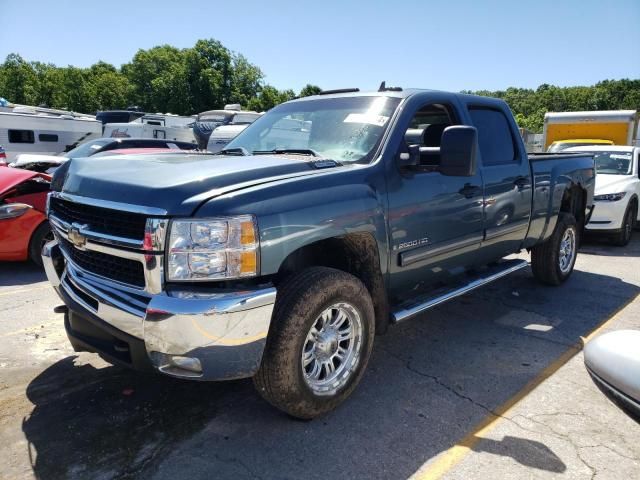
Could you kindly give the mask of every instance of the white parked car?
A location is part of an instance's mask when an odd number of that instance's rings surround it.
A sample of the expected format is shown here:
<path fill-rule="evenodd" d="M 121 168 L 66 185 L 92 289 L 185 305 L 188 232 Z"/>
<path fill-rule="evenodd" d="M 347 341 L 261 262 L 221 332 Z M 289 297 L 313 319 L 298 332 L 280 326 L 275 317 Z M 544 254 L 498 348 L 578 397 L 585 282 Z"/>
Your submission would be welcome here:
<path fill-rule="evenodd" d="M 596 177 L 594 210 L 591 218 L 586 227 L 587 231 L 602 233 L 611 237 L 614 244 L 621 246 L 628 244 L 631 238 L 633 230 L 640 219 L 639 201 L 640 197 L 640 179 L 639 164 L 640 147 L 626 146 L 610 146 L 589 146 L 568 148 L 564 152 L 589 152 L 594 154 L 596 171 Z"/>

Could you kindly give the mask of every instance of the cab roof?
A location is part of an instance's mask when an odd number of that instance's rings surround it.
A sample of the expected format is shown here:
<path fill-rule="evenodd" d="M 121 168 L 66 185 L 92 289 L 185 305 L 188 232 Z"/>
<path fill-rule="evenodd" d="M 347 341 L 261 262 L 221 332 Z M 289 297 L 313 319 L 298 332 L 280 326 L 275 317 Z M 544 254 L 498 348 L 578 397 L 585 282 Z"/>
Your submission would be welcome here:
<path fill-rule="evenodd" d="M 299 102 L 322 98 L 338 98 L 361 97 L 371 97 L 373 96 L 405 99 L 417 94 L 432 93 L 437 93 L 450 95 L 454 97 L 463 97 L 469 99 L 476 99 L 484 101 L 491 100 L 495 100 L 503 102 L 503 100 L 494 97 L 490 97 L 460 93 L 432 89 L 408 88 L 407 89 L 389 90 L 378 91 L 376 90 L 350 91 L 331 93 L 321 93 L 316 95 L 298 98 L 287 102 Z"/>

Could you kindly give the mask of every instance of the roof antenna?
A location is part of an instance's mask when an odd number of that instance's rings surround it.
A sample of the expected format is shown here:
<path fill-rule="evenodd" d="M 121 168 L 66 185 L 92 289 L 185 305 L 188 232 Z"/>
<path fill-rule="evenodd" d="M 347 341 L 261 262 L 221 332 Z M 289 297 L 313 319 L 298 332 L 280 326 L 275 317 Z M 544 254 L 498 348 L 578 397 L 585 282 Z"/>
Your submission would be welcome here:
<path fill-rule="evenodd" d="M 382 81 L 378 90 L 378 92 L 382 92 L 389 91 L 397 92 L 402 91 L 402 88 L 400 87 L 396 87 L 392 86 L 388 87 L 386 85 L 386 81 Z"/>

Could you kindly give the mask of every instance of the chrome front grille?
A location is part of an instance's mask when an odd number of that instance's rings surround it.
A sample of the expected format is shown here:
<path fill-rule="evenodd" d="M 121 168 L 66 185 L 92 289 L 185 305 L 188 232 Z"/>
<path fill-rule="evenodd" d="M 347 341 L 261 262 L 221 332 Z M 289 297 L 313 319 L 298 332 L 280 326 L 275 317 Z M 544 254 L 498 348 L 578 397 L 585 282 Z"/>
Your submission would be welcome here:
<path fill-rule="evenodd" d="M 103 277 L 127 284 L 142 288 L 145 286 L 144 268 L 142 263 L 138 261 L 90 250 L 79 250 L 75 248 L 73 244 L 64 238 L 59 238 L 60 246 L 74 264 L 87 271 Z"/>
<path fill-rule="evenodd" d="M 165 213 L 159 210 L 112 202 L 106 202 L 54 192 L 50 194 L 48 214 L 50 222 L 67 263 L 72 265 L 74 271 L 81 271 L 104 279 L 105 284 L 117 289 L 129 288 L 149 294 L 156 294 L 162 291 L 163 284 L 164 244 L 169 219 L 149 216 Z"/>
<path fill-rule="evenodd" d="M 93 232 L 142 241 L 144 238 L 147 216 L 140 214 L 121 211 L 73 202 L 56 197 L 52 197 L 50 201 L 50 213 L 64 222 L 71 224 L 76 223 L 87 225 Z"/>

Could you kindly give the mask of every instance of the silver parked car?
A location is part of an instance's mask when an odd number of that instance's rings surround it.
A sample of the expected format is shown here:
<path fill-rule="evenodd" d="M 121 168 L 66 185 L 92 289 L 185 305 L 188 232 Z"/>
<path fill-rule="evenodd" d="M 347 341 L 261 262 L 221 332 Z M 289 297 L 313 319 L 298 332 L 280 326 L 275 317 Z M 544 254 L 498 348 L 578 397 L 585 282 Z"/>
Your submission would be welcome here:
<path fill-rule="evenodd" d="M 620 330 L 606 333 L 594 339 L 586 345 L 584 353 L 585 366 L 597 385 L 602 390 L 636 419 L 640 420 L 640 331 L 628 330 Z"/>

